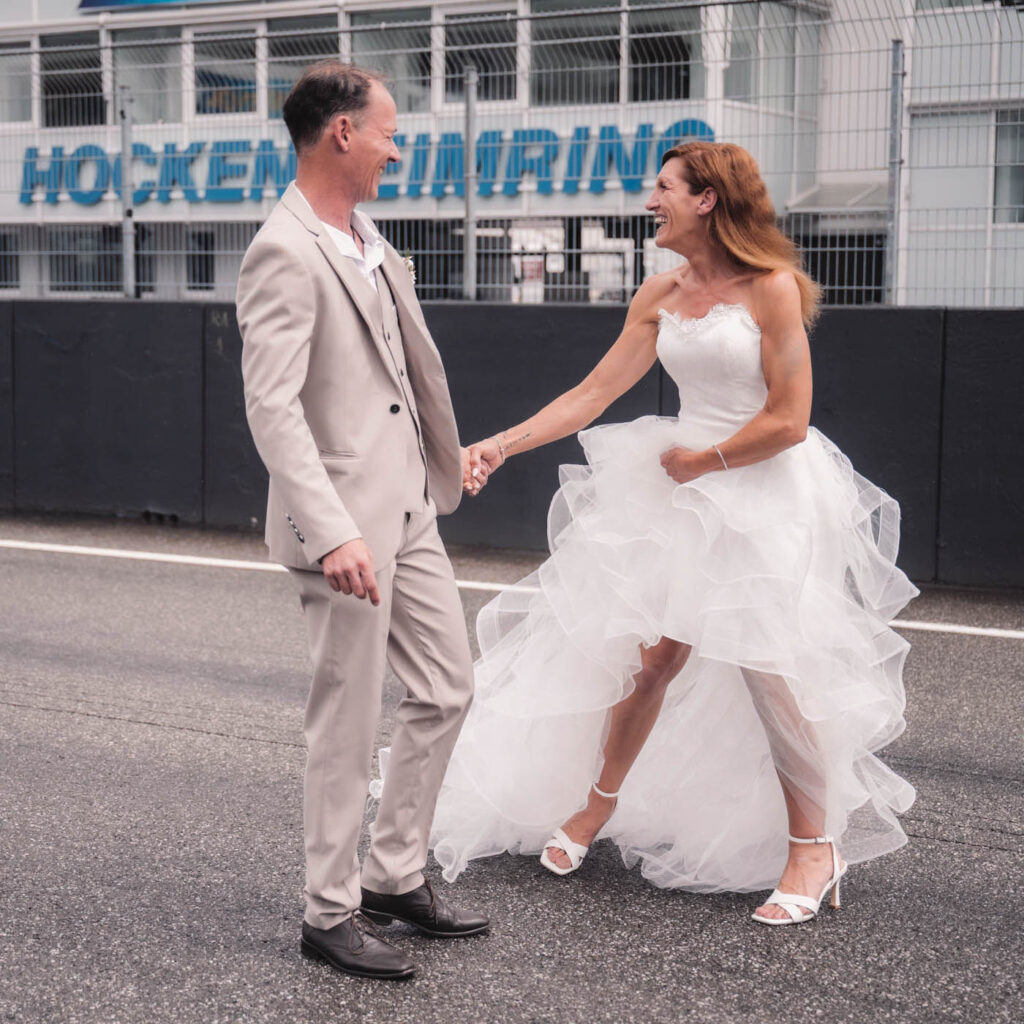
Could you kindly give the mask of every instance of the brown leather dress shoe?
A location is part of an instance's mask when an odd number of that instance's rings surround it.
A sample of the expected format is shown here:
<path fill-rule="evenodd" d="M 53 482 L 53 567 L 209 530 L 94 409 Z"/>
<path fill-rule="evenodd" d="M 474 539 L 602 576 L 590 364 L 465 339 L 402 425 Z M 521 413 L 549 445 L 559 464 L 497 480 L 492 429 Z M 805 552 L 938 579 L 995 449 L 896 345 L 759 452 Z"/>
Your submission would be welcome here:
<path fill-rule="evenodd" d="M 347 919 L 329 929 L 318 929 L 303 921 L 300 948 L 303 955 L 326 962 L 338 971 L 356 976 L 381 979 L 402 980 L 412 978 L 415 972 L 414 964 L 399 950 L 386 941 L 358 909 Z"/>
<path fill-rule="evenodd" d="M 445 903 L 434 891 L 429 881 L 425 881 L 423 885 L 407 893 L 396 895 L 381 894 L 362 888 L 362 911 L 376 923 L 386 925 L 397 919 L 413 926 L 425 935 L 444 938 L 463 937 L 485 932 L 489 926 L 489 919 L 482 914 L 457 909 Z"/>

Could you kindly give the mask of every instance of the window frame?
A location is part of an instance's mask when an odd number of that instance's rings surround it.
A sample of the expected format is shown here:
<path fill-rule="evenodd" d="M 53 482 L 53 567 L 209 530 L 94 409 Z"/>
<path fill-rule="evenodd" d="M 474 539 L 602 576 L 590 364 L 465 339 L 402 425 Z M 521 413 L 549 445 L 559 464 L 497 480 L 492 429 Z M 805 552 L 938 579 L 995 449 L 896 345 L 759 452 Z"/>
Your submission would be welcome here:
<path fill-rule="evenodd" d="M 489 99 L 480 96 L 478 91 L 477 108 L 485 106 L 488 111 L 517 110 L 528 106 L 528 94 L 525 103 L 523 93 L 524 84 L 522 49 L 524 44 L 523 25 L 529 26 L 531 20 L 523 18 L 521 6 L 514 0 L 506 0 L 505 6 L 497 7 L 493 4 L 473 3 L 440 5 L 434 10 L 440 14 L 440 53 L 437 59 L 441 69 L 440 105 L 436 113 L 449 114 L 464 109 L 464 99 L 449 100 L 447 93 L 447 54 L 446 34 L 449 16 L 484 14 L 498 15 L 509 13 L 514 14 L 512 48 L 514 62 L 511 72 L 514 86 L 514 94 L 511 98 Z M 529 47 L 529 36 L 527 32 L 525 46 Z M 528 72 L 526 78 L 528 90 Z M 527 55 L 526 64 L 530 63 Z"/>
<path fill-rule="evenodd" d="M 1019 163 L 1001 164 L 997 162 L 999 122 L 999 113 L 1018 112 L 1020 120 L 1013 123 L 1020 127 L 1018 128 L 1024 138 L 1024 100 L 1018 105 L 1001 105 L 993 108 L 991 120 L 991 172 L 989 196 L 990 207 L 989 226 L 992 231 L 1024 231 L 1024 194 L 1019 208 L 1021 212 L 1018 220 L 996 220 L 997 207 L 996 198 L 996 174 L 999 166 L 1015 166 L 1024 168 L 1024 152 Z"/>
<path fill-rule="evenodd" d="M 204 124 L 215 123 L 214 119 L 228 117 L 239 120 L 241 124 L 255 123 L 268 120 L 266 19 L 246 22 L 237 22 L 183 26 L 182 51 L 182 124 Z M 224 36 L 224 42 L 231 42 L 231 33 L 248 33 L 237 38 L 248 40 L 250 30 L 254 41 L 254 78 L 255 108 L 250 111 L 223 111 L 211 113 L 200 112 L 197 108 L 199 93 L 196 80 L 196 36 Z"/>
<path fill-rule="evenodd" d="M 217 251 L 217 233 L 215 225 L 205 221 L 200 224 L 185 222 L 181 225 L 185 234 L 184 243 L 184 263 L 183 290 L 185 294 L 195 296 L 206 296 L 216 291 L 217 283 L 216 265 Z M 191 268 L 208 259 L 209 261 L 209 282 L 194 283 Z M 211 241 L 211 247 L 207 250 L 193 250 L 193 242 L 197 235 L 208 235 Z"/>
<path fill-rule="evenodd" d="M 35 129 L 41 128 L 40 121 L 41 105 L 37 101 L 41 98 L 37 95 L 41 81 L 39 77 L 41 66 L 39 38 L 38 34 L 32 34 L 20 39 L 0 39 L 0 47 L 6 48 L 7 52 L 14 54 L 26 54 L 29 58 L 29 117 L 24 120 L 13 121 L 0 118 L 0 134 L 12 131 L 24 132 L 28 127 Z"/>
<path fill-rule="evenodd" d="M 51 131 L 62 132 L 72 129 L 109 127 L 113 115 L 114 99 L 108 87 L 107 69 L 108 61 L 104 43 L 104 31 L 99 28 L 84 27 L 78 30 L 68 29 L 37 33 L 33 39 L 33 49 L 36 59 L 33 63 L 32 76 L 33 113 L 38 115 L 38 122 L 33 121 L 34 127 L 43 132 Z M 73 68 L 67 73 L 74 74 L 88 73 L 99 75 L 100 91 L 97 98 L 102 105 L 102 117 L 94 121 L 68 124 L 46 124 L 47 98 L 45 88 L 45 75 L 60 73 L 52 71 L 43 72 L 43 56 L 48 49 L 54 51 L 84 49 L 71 44 L 49 47 L 43 46 L 43 38 L 95 35 L 97 40 L 96 53 L 98 61 L 96 68 Z M 15 122 L 22 127 L 29 122 Z M 35 102 L 38 95 L 38 108 Z"/>
<path fill-rule="evenodd" d="M 427 102 L 422 110 L 404 109 L 398 103 L 398 116 L 419 117 L 440 113 L 444 87 L 443 56 L 443 26 L 439 19 L 439 7 L 431 6 L 432 0 L 403 0 L 403 2 L 363 3 L 347 5 L 344 10 L 344 23 L 341 28 L 343 53 L 347 60 L 355 60 L 354 40 L 360 34 L 376 31 L 372 27 L 353 25 L 352 17 L 422 9 L 428 13 L 428 17 L 396 21 L 392 23 L 382 22 L 386 26 L 383 30 L 399 28 L 404 24 L 428 29 L 428 47 L 423 51 L 428 55 L 429 69 L 424 79 L 427 83 Z"/>

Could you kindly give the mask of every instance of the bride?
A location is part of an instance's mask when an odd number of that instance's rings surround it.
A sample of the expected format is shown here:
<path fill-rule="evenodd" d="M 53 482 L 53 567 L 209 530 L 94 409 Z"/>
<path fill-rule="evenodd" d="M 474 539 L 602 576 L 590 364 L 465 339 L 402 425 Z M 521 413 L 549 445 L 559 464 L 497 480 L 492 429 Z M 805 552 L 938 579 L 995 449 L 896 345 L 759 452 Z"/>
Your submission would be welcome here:
<path fill-rule="evenodd" d="M 856 473 L 840 451 L 808 424 L 813 389 L 806 327 L 814 320 L 819 289 L 802 271 L 795 247 L 776 227 L 774 211 L 753 157 L 735 144 L 693 142 L 668 150 L 647 208 L 656 219 L 656 243 L 686 258 L 681 267 L 645 281 L 630 306 L 621 335 L 587 378 L 524 422 L 470 448 L 479 475 L 465 484 L 472 494 L 509 458 L 584 428 L 660 361 L 680 389 L 680 415 L 591 428 L 579 434 L 589 465 L 563 467 L 549 522 L 551 556 L 538 571 L 482 609 L 478 622 L 477 696 L 449 766 L 430 841 L 449 881 L 472 859 L 505 851 L 533 853 L 556 875 L 576 871 L 594 838 L 607 835 L 653 884 L 700 891 L 776 889 L 752 916 L 765 925 L 787 925 L 813 919 L 827 893 L 838 908 L 840 881 L 850 864 L 896 849 L 907 840 L 894 814 L 910 806 L 915 791 L 874 755 L 904 729 L 902 668 L 909 647 L 886 623 L 917 592 L 895 565 L 899 509 L 889 496 Z"/>

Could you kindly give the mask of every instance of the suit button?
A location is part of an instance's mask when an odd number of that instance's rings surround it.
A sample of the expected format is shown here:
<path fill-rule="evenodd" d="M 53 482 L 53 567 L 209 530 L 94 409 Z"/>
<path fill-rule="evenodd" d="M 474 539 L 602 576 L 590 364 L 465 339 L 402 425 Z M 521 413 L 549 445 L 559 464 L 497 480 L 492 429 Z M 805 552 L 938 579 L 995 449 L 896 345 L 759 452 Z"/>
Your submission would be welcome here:
<path fill-rule="evenodd" d="M 390 412 L 393 414 L 398 414 L 400 411 L 400 405 L 396 403 L 390 406 Z"/>

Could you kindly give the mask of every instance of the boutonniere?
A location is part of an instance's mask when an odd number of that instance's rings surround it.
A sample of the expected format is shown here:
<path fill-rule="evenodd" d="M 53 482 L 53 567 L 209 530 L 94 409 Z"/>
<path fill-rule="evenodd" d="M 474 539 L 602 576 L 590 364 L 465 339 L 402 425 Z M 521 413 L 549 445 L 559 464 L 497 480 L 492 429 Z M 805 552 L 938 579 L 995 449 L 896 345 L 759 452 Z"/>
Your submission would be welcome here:
<path fill-rule="evenodd" d="M 414 261 L 411 254 L 407 251 L 402 257 L 404 265 L 410 276 L 411 281 L 414 286 L 416 283 L 416 271 Z"/>

